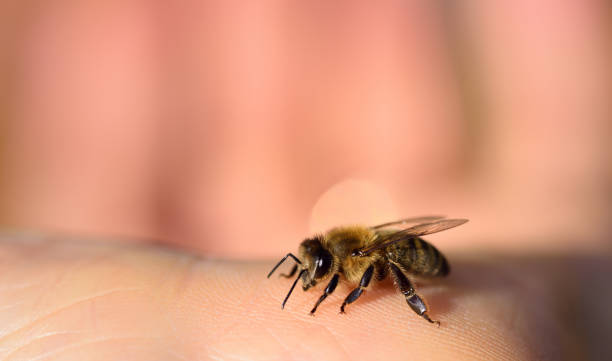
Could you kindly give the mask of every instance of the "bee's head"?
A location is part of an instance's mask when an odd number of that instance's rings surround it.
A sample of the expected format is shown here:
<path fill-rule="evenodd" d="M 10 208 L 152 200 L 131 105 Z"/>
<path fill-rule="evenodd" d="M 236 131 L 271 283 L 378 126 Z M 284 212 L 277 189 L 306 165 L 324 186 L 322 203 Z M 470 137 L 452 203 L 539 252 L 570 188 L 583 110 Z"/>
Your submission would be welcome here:
<path fill-rule="evenodd" d="M 334 260 L 331 254 L 323 246 L 321 241 L 323 237 L 319 236 L 306 239 L 300 244 L 299 251 L 300 257 L 302 260 L 302 269 L 307 271 L 302 273 L 303 289 L 304 291 L 315 285 L 319 281 L 326 278 L 331 273 Z"/>

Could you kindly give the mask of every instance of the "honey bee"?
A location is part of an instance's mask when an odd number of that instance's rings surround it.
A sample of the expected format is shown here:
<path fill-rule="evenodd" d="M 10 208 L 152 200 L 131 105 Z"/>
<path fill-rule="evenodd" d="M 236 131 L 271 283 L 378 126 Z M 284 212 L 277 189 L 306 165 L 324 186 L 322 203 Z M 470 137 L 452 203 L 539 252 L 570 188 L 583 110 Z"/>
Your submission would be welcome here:
<path fill-rule="evenodd" d="M 442 277 L 449 274 L 450 268 L 445 256 L 435 247 L 419 237 L 455 227 L 465 223 L 467 219 L 447 219 L 435 216 L 402 219 L 370 227 L 361 226 L 339 227 L 331 229 L 325 233 L 305 239 L 299 246 L 299 257 L 289 253 L 277 263 L 268 275 L 268 279 L 280 265 L 290 256 L 296 263 L 288 274 L 280 274 L 289 279 L 299 272 L 282 304 L 283 309 L 297 283 L 301 278 L 304 291 L 331 277 L 323 293 L 310 312 L 313 316 L 319 306 L 335 289 L 342 274 L 349 283 L 357 285 L 349 294 L 341 305 L 340 312 L 344 313 L 346 305 L 355 302 L 369 285 L 373 277 L 380 281 L 391 275 L 397 288 L 404 296 L 411 309 L 426 320 L 439 326 L 439 321 L 433 320 L 429 317 L 426 304 L 416 292 L 408 276 L 429 277 Z"/>

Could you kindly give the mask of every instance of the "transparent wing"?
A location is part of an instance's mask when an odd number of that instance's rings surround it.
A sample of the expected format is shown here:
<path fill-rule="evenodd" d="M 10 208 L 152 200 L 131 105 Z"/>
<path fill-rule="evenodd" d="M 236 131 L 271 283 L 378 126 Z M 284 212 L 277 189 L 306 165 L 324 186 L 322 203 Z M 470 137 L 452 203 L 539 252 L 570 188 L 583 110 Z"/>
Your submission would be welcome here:
<path fill-rule="evenodd" d="M 428 223 L 439 220 L 445 218 L 444 216 L 421 216 L 417 217 L 414 217 L 401 219 L 394 221 L 377 225 L 369 228 L 374 230 L 389 227 L 408 224 L 419 223 Z"/>
<path fill-rule="evenodd" d="M 358 256 L 365 256 L 374 251 L 388 246 L 408 237 L 418 237 L 439 232 L 462 225 L 468 221 L 467 219 L 444 219 L 434 222 L 424 223 L 380 237 L 377 242 L 369 246 L 360 249 L 353 252 L 353 255 Z"/>

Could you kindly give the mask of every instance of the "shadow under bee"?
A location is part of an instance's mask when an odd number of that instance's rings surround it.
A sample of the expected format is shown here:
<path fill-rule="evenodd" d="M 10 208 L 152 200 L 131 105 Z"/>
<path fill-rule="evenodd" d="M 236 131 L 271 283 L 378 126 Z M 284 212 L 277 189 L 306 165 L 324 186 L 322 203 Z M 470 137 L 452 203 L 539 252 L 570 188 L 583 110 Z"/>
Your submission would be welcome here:
<path fill-rule="evenodd" d="M 550 255 L 510 256 L 490 254 L 477 255 L 451 255 L 452 270 L 449 276 L 443 279 L 421 282 L 417 281 L 418 289 L 427 300 L 433 317 L 444 318 L 445 314 L 450 315 L 467 304 L 487 300 L 497 300 L 497 304 L 512 305 L 504 314 L 496 315 L 496 319 L 506 319 L 509 324 L 523 325 L 530 335 L 528 339 L 535 350 L 542 344 L 547 344 L 558 354 L 553 359 L 575 359 L 608 360 L 612 355 L 612 344 L 607 340 L 612 331 L 612 289 L 609 285 L 612 274 L 612 256 L 607 254 L 586 256 Z"/>
<path fill-rule="evenodd" d="M 580 257 L 543 255 L 513 256 L 490 254 L 450 254 L 449 258 L 452 268 L 448 277 L 431 279 L 414 277 L 415 289 L 426 301 L 432 316 L 442 319 L 447 327 L 449 317 L 456 320 L 456 314 L 468 309 L 473 312 L 471 305 L 482 304 L 490 308 L 500 305 L 499 310 L 483 309 L 482 323 L 493 314 L 492 323 L 505 319 L 508 324 L 523 324 L 525 329 L 532 335 L 527 338 L 535 345 L 560 340 L 556 348 L 560 359 L 568 359 L 567 355 L 578 355 L 585 359 L 603 360 L 612 355 L 612 346 L 605 337 L 612 333 L 612 288 L 608 286 L 612 275 L 612 262 L 609 256 L 584 256 Z M 359 312 L 359 306 L 378 302 L 384 299 L 406 306 L 405 301 L 390 278 L 372 283 L 364 295 L 347 313 Z M 351 286 L 344 284 L 341 292 L 349 291 Z M 405 317 L 413 317 L 407 306 Z"/>

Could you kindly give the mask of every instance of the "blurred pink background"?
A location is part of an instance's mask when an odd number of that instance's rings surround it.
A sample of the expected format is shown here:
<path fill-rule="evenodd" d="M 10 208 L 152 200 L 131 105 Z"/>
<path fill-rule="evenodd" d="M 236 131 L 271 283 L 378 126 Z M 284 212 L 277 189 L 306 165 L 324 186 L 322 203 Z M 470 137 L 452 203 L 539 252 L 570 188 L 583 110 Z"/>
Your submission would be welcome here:
<path fill-rule="evenodd" d="M 606 1 L 425 2 L 305 1 L 148 1 L 26 2 L 3 0 L 0 20 L 0 223 L 7 229 L 27 229 L 146 240 L 154 237 L 218 257 L 274 257 L 295 249 L 306 235 L 342 223 L 377 223 L 407 216 L 438 214 L 471 219 L 465 226 L 430 237 L 442 250 L 489 249 L 511 252 L 592 252 L 610 249 L 612 146 L 610 6 Z"/>

